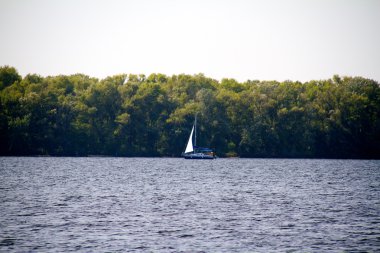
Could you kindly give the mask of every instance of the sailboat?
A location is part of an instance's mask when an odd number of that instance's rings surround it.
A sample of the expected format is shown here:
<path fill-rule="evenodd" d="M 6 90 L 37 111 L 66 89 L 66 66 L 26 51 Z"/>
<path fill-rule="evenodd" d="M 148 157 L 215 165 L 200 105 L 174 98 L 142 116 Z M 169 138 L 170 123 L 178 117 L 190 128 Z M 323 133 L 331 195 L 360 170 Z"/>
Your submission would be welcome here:
<path fill-rule="evenodd" d="M 213 150 L 209 148 L 200 147 L 196 146 L 196 128 L 197 118 L 195 117 L 194 125 L 193 125 L 185 151 L 182 155 L 185 159 L 214 159 L 216 158 L 215 154 Z M 193 133 L 194 135 L 194 146 L 193 143 Z"/>

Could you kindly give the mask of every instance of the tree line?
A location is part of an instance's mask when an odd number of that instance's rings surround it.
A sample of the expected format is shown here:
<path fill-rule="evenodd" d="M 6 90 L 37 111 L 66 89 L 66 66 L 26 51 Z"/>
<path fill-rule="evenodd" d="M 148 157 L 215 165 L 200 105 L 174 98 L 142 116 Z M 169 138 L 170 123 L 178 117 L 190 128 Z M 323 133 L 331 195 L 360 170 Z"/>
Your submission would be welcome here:
<path fill-rule="evenodd" d="M 198 117 L 197 144 L 214 148 L 219 156 L 315 158 L 380 158 L 380 88 L 378 82 L 361 77 L 341 77 L 337 75 L 327 80 L 314 80 L 302 83 L 297 81 L 268 81 L 250 80 L 243 82 L 225 78 L 220 81 L 207 77 L 202 74 L 190 75 L 183 74 L 169 76 L 162 74 L 143 75 L 123 74 L 108 77 L 101 80 L 83 74 L 50 76 L 44 77 L 37 74 L 20 75 L 14 67 L 2 66 L 0 72 L 0 155 L 39 155 L 72 156 L 102 155 L 113 156 L 180 156 L 185 147 L 196 113 Z"/>

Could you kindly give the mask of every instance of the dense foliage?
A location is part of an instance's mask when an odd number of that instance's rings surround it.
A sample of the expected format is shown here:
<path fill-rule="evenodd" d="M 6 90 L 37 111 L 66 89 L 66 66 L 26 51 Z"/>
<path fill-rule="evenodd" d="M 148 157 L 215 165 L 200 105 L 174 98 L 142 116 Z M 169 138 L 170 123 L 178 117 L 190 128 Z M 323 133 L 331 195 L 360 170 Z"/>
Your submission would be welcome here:
<path fill-rule="evenodd" d="M 359 77 L 343 77 L 335 76 L 331 79 L 306 82 L 248 81 L 240 83 L 233 79 L 214 80 L 203 75 L 179 75 L 167 76 L 162 74 L 140 75 L 118 75 L 99 80 L 82 74 L 42 77 L 35 74 L 30 74 L 22 78 L 13 67 L 0 67 L 0 155 L 63 155 L 74 156 L 97 155 L 126 156 L 179 156 L 184 149 L 194 120 L 194 115 L 198 113 L 198 143 L 205 146 L 214 147 L 219 156 L 264 157 L 313 157 L 336 158 L 380 158 L 380 88 L 377 82 Z"/>

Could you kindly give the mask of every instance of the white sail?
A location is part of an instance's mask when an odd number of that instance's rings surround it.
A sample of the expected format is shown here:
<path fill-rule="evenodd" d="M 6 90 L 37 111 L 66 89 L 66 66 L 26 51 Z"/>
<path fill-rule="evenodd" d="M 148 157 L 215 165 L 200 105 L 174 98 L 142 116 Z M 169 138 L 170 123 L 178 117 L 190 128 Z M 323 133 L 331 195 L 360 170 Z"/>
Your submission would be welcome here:
<path fill-rule="evenodd" d="M 195 149 L 193 149 L 193 145 L 192 138 L 194 130 L 194 126 L 193 126 L 188 142 L 186 148 L 185 153 L 191 152 Z"/>

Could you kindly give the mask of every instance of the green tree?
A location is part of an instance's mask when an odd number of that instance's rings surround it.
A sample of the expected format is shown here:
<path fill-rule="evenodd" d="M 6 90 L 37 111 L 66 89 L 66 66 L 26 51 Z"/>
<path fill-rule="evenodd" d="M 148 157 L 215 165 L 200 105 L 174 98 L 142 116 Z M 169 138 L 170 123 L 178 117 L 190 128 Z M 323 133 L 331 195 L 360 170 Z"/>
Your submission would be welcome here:
<path fill-rule="evenodd" d="M 1 67 L 0 68 L 0 90 L 1 90 L 13 84 L 13 83 L 21 81 L 22 78 L 21 77 L 18 73 L 16 69 L 13 67 L 7 66 L 3 66 Z"/>
<path fill-rule="evenodd" d="M 82 74 L 42 77 L 36 74 L 29 74 L 22 78 L 13 67 L 0 67 L 0 155 L 102 155 L 135 156 L 179 156 L 185 147 L 194 119 L 194 115 L 198 117 L 198 144 L 215 148 L 219 156 L 263 157 L 312 157 L 335 158 L 380 158 L 380 88 L 378 82 L 360 77 L 341 77 L 337 75 L 327 80 L 313 80 L 305 83 L 289 81 L 280 82 L 251 80 L 241 83 L 233 79 L 214 80 L 201 74 L 191 75 L 184 74 L 169 76 L 157 73 L 146 76 L 142 74 L 124 74 L 113 76 L 100 80 Z"/>

